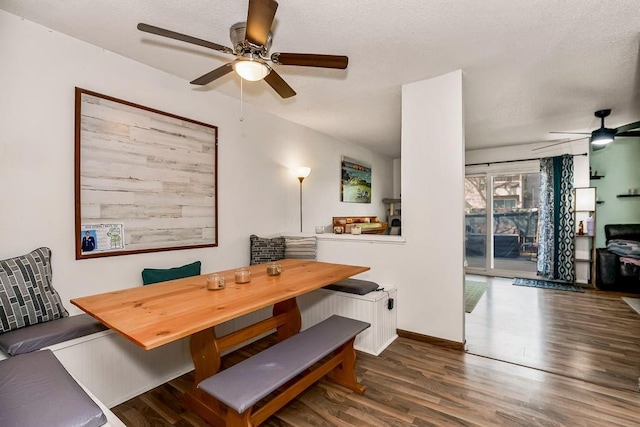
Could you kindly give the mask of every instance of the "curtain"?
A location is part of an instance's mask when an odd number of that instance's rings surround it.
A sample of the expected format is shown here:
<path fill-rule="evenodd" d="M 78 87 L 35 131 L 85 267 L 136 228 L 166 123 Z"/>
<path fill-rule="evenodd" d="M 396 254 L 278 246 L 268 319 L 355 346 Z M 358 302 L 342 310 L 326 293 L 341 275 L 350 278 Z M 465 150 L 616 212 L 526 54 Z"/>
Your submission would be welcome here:
<path fill-rule="evenodd" d="M 540 159 L 540 206 L 538 230 L 538 247 L 537 274 L 548 279 L 575 282 L 574 264 L 575 252 L 574 236 L 573 193 L 573 155 L 564 155 L 557 157 Z"/>

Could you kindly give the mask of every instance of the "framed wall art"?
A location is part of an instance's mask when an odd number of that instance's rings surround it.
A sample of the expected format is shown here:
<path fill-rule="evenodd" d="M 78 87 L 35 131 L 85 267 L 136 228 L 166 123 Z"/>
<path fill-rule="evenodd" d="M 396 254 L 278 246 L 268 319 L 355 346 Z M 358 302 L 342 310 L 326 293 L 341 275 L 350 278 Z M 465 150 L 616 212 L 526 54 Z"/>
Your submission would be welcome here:
<path fill-rule="evenodd" d="M 75 98 L 75 236 L 76 259 L 170 250 L 217 246 L 217 127 L 76 87 Z"/>
<path fill-rule="evenodd" d="M 344 157 L 343 156 L 341 164 L 341 202 L 367 203 L 371 203 L 371 167 L 363 165 L 361 162 Z"/>

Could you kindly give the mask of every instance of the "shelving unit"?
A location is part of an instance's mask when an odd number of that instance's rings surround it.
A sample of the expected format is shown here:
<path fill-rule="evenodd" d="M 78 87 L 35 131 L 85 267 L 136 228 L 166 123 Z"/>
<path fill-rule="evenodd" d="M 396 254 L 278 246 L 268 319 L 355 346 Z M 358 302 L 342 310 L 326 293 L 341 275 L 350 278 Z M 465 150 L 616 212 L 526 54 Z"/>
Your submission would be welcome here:
<path fill-rule="evenodd" d="M 620 194 L 615 197 L 622 198 L 627 198 L 640 197 L 640 194 Z"/>
<path fill-rule="evenodd" d="M 596 206 L 596 187 L 574 188 L 574 209 L 575 233 L 575 254 L 574 271 L 576 275 L 576 284 L 590 287 L 594 287 L 595 271 L 595 234 L 596 226 L 595 222 Z M 583 234 L 579 234 L 579 226 L 581 220 L 583 223 Z M 588 230 L 588 217 L 593 221 L 591 230 Z"/>

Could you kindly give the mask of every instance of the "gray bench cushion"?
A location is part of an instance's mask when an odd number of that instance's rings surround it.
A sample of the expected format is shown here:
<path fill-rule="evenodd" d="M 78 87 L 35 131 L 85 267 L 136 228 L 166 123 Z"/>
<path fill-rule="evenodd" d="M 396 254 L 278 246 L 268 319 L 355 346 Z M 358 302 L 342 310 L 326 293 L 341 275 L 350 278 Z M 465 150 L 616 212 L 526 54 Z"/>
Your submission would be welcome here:
<path fill-rule="evenodd" d="M 327 289 L 349 293 L 353 294 L 364 295 L 379 288 L 379 285 L 374 282 L 357 279 L 346 279 L 324 287 L 326 289 Z"/>
<path fill-rule="evenodd" d="M 107 327 L 87 314 L 81 314 L 74 316 L 61 318 L 47 322 L 33 325 L 8 332 L 0 334 L 0 349 L 12 356 L 41 349 L 45 347 L 107 329 Z"/>
<path fill-rule="evenodd" d="M 198 387 L 216 398 L 240 414 L 282 385 L 303 371 L 370 326 L 369 323 L 334 315 L 318 324 L 285 340 L 201 382 Z"/>
<path fill-rule="evenodd" d="M 0 425 L 4 427 L 80 427 L 95 427 L 104 425 L 107 421 L 106 417 L 95 402 L 87 395 L 81 387 L 69 374 L 49 349 L 13 357 L 0 361 Z"/>

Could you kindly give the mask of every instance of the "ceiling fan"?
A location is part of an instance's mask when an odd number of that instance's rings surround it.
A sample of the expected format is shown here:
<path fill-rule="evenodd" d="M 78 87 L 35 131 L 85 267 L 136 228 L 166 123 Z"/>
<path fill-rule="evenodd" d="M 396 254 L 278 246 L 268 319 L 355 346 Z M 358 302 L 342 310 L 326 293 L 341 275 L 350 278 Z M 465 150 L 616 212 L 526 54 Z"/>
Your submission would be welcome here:
<path fill-rule="evenodd" d="M 205 74 L 189 83 L 197 85 L 205 85 L 233 71 L 245 80 L 256 81 L 264 79 L 282 98 L 288 98 L 297 94 L 268 63 L 283 65 L 290 65 L 342 69 L 346 69 L 348 62 L 348 56 L 294 53 L 275 53 L 268 55 L 272 40 L 271 28 L 278 4 L 275 0 L 249 0 L 247 20 L 233 25 L 230 29 L 230 36 L 233 48 L 165 29 L 142 23 L 137 24 L 137 28 L 141 31 L 205 47 L 227 54 L 235 55 L 236 59 Z"/>
<path fill-rule="evenodd" d="M 546 146 L 533 149 L 532 151 L 539 150 L 562 144 L 587 138 L 590 138 L 590 142 L 594 151 L 602 149 L 619 137 L 640 137 L 640 131 L 634 131 L 634 129 L 640 129 L 640 121 L 632 123 L 616 128 L 606 128 L 604 121 L 611 113 L 611 109 L 602 109 L 604 110 L 599 110 L 594 113 L 594 116 L 601 119 L 601 127 L 589 133 L 573 132 L 549 132 L 556 134 L 578 134 L 591 135 L 583 137 L 559 142 Z"/>

